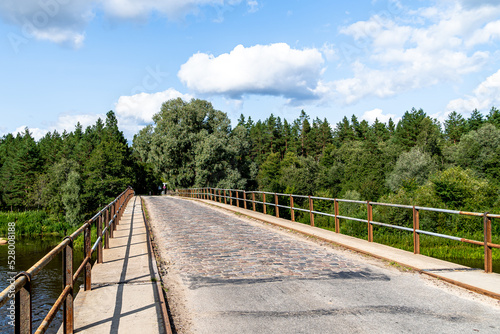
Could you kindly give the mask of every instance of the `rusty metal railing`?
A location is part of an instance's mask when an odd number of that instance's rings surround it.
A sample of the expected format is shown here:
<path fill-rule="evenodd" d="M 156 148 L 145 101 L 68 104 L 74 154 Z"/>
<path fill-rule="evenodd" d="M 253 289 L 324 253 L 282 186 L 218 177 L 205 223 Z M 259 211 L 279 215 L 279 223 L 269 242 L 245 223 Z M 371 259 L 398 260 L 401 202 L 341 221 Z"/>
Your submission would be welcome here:
<path fill-rule="evenodd" d="M 106 206 L 70 235 L 65 237 L 61 242 L 29 269 L 21 272 L 16 276 L 15 281 L 0 293 L 0 307 L 4 305 L 15 295 L 15 333 L 32 333 L 33 320 L 32 315 L 32 301 L 31 280 L 52 260 L 61 252 L 63 257 L 63 268 L 62 272 L 63 290 L 38 328 L 35 333 L 45 333 L 62 305 L 63 307 L 63 333 L 73 333 L 74 328 L 73 291 L 73 286 L 79 276 L 83 273 L 84 277 L 84 291 L 91 290 L 91 257 L 94 251 L 97 251 L 97 263 L 103 263 L 103 237 L 104 239 L 104 248 L 109 248 L 109 237 L 113 238 L 113 233 L 123 214 L 124 209 L 129 199 L 134 195 L 133 188 L 129 187 L 112 202 Z M 84 235 L 84 260 L 73 274 L 73 241 L 83 233 Z M 97 240 L 91 248 L 91 227 L 95 223 L 97 230 Z"/>
<path fill-rule="evenodd" d="M 233 199 L 239 208 L 242 200 L 244 209 L 247 209 L 247 203 L 252 203 L 252 210 L 256 212 L 256 204 L 261 204 L 263 213 L 267 215 L 267 206 L 273 206 L 276 217 L 280 218 L 280 208 L 290 210 L 291 220 L 295 222 L 295 211 L 309 213 L 310 226 L 315 226 L 314 215 L 321 215 L 335 218 L 335 233 L 340 233 L 340 219 L 355 221 L 367 224 L 367 238 L 369 242 L 373 242 L 373 225 L 413 232 L 413 250 L 414 254 L 420 254 L 420 235 L 426 235 L 453 240 L 484 247 L 484 271 L 490 274 L 493 270 L 492 248 L 500 249 L 500 245 L 492 243 L 492 219 L 500 218 L 499 214 L 471 212 L 416 206 L 344 199 L 319 197 L 258 191 L 249 191 L 233 189 L 203 188 L 177 189 L 179 196 L 211 200 L 233 205 Z M 420 229 L 420 211 L 426 211 L 468 216 L 483 217 L 483 240 L 479 241 L 428 231 Z M 373 206 L 384 206 L 412 210 L 412 227 L 408 227 L 373 221 Z M 364 219 L 340 215 L 338 205 L 343 202 L 366 205 L 368 218 Z M 333 201 L 333 214 L 314 210 L 314 200 Z M 294 198 L 300 198 L 308 203 L 307 209 L 294 206 Z M 279 204 L 278 196 L 287 197 L 289 205 Z M 275 202 L 266 202 L 266 195 L 271 196 Z M 256 199 L 256 195 L 260 195 L 261 201 Z"/>

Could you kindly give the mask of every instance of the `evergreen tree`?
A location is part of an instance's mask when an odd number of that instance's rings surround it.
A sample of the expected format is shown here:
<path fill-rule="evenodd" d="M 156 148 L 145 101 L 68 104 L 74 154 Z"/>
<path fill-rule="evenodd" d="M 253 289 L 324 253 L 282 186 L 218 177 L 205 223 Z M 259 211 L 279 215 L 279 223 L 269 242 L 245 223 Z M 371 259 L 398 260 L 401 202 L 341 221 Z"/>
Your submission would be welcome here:
<path fill-rule="evenodd" d="M 499 130 L 500 128 L 500 110 L 494 107 L 493 106 L 490 110 L 489 114 L 487 116 L 487 122 L 492 124 L 498 128 Z"/>
<path fill-rule="evenodd" d="M 447 140 L 455 144 L 459 141 L 461 136 L 467 131 L 467 123 L 463 116 L 454 111 L 448 115 L 448 117 L 444 123 L 445 129 L 445 133 Z"/>
<path fill-rule="evenodd" d="M 467 120 L 467 130 L 470 131 L 475 131 L 479 129 L 483 124 L 484 122 L 483 115 L 476 109 L 474 109 L 471 114 L 469 118 Z"/>
<path fill-rule="evenodd" d="M 76 171 L 71 171 L 68 176 L 67 182 L 62 186 L 62 201 L 64 205 L 65 211 L 66 221 L 73 226 L 75 226 L 81 223 L 81 214 L 80 183 L 80 176 Z"/>

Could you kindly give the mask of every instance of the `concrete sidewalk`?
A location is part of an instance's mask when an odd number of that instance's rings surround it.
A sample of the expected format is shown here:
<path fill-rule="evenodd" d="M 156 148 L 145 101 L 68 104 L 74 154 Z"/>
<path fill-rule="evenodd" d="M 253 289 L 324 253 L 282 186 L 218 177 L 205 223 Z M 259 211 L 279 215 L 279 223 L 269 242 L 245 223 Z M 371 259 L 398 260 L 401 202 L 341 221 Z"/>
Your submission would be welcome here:
<path fill-rule="evenodd" d="M 110 248 L 103 251 L 103 264 L 95 264 L 92 270 L 92 287 L 91 291 L 80 290 L 75 299 L 74 304 L 75 332 L 96 333 L 165 333 L 162 311 L 162 300 L 159 295 L 156 282 L 158 278 L 153 267 L 148 249 L 147 231 L 141 209 L 141 198 L 133 197 L 128 204 L 114 234 L 114 238 L 110 238 Z M 63 333 L 61 328 L 58 333 Z"/>
<path fill-rule="evenodd" d="M 319 228 L 257 212 L 213 201 L 207 200 L 188 198 L 188 200 L 194 200 L 235 212 L 258 220 L 278 226 L 320 239 L 324 241 L 331 242 L 356 251 L 405 266 L 456 285 L 488 296 L 493 298 L 500 299 L 500 274 L 492 273 L 486 273 L 480 269 L 476 269 L 422 255 L 417 254 L 380 244 L 340 234 Z"/>

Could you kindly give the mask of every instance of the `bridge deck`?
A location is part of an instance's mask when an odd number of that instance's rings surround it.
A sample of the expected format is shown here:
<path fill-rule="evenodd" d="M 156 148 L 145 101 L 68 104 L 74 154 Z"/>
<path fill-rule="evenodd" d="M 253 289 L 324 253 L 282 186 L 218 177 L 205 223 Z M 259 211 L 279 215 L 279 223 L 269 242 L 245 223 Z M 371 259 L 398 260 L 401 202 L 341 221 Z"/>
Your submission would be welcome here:
<path fill-rule="evenodd" d="M 167 296 L 177 332 L 190 333 L 415 333 L 499 332 L 500 328 L 500 309 L 495 300 L 480 296 L 413 272 L 402 272 L 377 260 L 322 243 L 313 242 L 297 234 L 265 225 L 244 217 L 249 211 L 237 215 L 194 201 L 168 197 L 145 197 L 156 243 L 166 269 L 162 280 L 168 287 Z M 422 269 L 443 269 L 443 263 L 426 262 L 421 258 Z M 294 228 L 304 224 L 291 224 L 287 229 Z"/>
<path fill-rule="evenodd" d="M 500 274 L 494 273 L 485 273 L 483 269 L 473 268 L 419 254 L 417 254 L 381 244 L 360 239 L 299 223 L 253 211 L 225 204 L 207 200 L 196 199 L 196 201 L 202 202 L 251 217 L 278 226 L 305 234 L 320 239 L 337 244 L 350 249 L 405 266 L 456 285 L 488 296 L 500 300 Z"/>
<path fill-rule="evenodd" d="M 128 203 L 121 220 L 114 234 L 114 238 L 110 239 L 110 248 L 103 251 L 103 264 L 96 264 L 92 270 L 92 287 L 91 291 L 80 290 L 76 297 L 74 306 L 75 332 L 96 333 L 165 333 L 161 308 L 161 300 L 158 295 L 155 276 L 148 250 L 147 232 L 143 218 L 141 207 L 140 198 L 134 197 Z"/>

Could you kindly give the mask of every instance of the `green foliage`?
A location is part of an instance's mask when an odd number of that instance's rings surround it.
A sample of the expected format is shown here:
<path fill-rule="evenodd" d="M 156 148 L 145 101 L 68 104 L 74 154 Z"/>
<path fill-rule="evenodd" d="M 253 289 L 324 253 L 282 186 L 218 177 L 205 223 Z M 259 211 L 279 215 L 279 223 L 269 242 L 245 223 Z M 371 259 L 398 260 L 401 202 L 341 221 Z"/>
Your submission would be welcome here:
<path fill-rule="evenodd" d="M 419 147 L 414 147 L 408 152 L 404 152 L 400 155 L 392 172 L 388 176 L 387 181 L 387 185 L 391 190 L 395 192 L 402 187 L 409 189 L 414 189 L 419 186 L 424 184 L 427 180 L 429 174 L 431 174 L 437 170 L 437 166 L 432 160 L 431 156 L 427 152 L 423 152 Z"/>
<path fill-rule="evenodd" d="M 68 176 L 67 181 L 62 187 L 62 200 L 66 213 L 66 220 L 70 225 L 75 226 L 82 222 L 81 217 L 81 204 L 80 193 L 81 189 L 80 182 L 80 175 L 75 171 L 71 171 Z"/>
<path fill-rule="evenodd" d="M 46 234 L 55 234 L 64 235 L 71 226 L 63 221 L 59 221 L 58 218 L 52 215 L 48 215 L 45 211 L 36 211 L 12 212 L 0 212 L 0 235 L 5 236 L 8 234 L 8 222 L 15 222 L 15 231 L 16 235 L 30 235 L 32 236 Z"/>
<path fill-rule="evenodd" d="M 454 167 L 437 173 L 431 178 L 432 190 L 435 194 L 448 208 L 458 210 L 468 211 L 486 209 L 492 204 L 493 194 L 489 186 L 487 181 L 477 178 L 471 170 L 464 170 L 459 167 Z"/>
<path fill-rule="evenodd" d="M 78 122 L 73 132 L 49 133 L 36 143 L 28 129 L 16 136 L 10 134 L 0 138 L 0 211 L 38 209 L 45 212 L 53 224 L 77 225 L 131 184 L 138 193 L 157 193 L 159 185 L 164 181 L 169 188 L 205 187 L 236 188 L 385 202 L 462 210 L 499 212 L 500 208 L 500 112 L 493 106 L 485 118 L 475 109 L 467 119 L 455 112 L 450 113 L 443 126 L 420 109 L 411 108 L 396 124 L 391 118 L 386 124 L 377 119 L 372 125 L 354 115 L 345 117 L 332 128 L 326 119 L 311 118 L 303 109 L 297 118 L 290 122 L 272 114 L 267 119 L 255 121 L 241 114 L 237 126 L 232 129 L 228 116 L 204 100 L 194 99 L 188 102 L 176 98 L 164 103 L 153 119 L 154 123 L 146 126 L 136 134 L 131 148 L 118 127 L 118 122 L 112 110 L 106 114 L 106 119 L 84 129 Z M 466 231 L 477 234 L 481 227 L 475 220 L 438 213 L 426 212 L 421 214 L 421 227 L 431 231 Z M 411 210 L 382 207 L 374 207 L 375 220 L 411 227 Z M 342 203 L 341 210 L 346 215 L 366 219 L 366 205 Z M 366 237 L 366 226 L 357 222 L 341 221 L 342 232 Z M 332 202 L 317 200 L 315 208 L 332 212 Z M 332 229 L 332 220 L 327 217 L 317 217 L 316 224 Z M 309 214 L 297 212 L 298 220 L 309 224 Z M 403 232 L 381 228 L 384 234 L 399 236 Z M 308 202 L 297 198 L 296 207 L 308 208 Z M 43 231 L 38 224 L 28 224 L 30 231 Z"/>
<path fill-rule="evenodd" d="M 488 178 L 492 183 L 497 183 L 500 178 L 500 165 L 498 162 L 500 158 L 500 129 L 491 124 L 486 124 L 476 131 L 472 131 L 464 135 L 461 139 L 460 143 L 457 145 L 452 158 L 458 166 L 465 168 L 469 168 L 477 172 L 480 176 Z"/>
<path fill-rule="evenodd" d="M 287 159 L 284 159 L 281 165 L 281 172 L 279 173 L 281 188 L 285 187 L 289 188 L 293 187 L 298 194 L 309 195 L 313 195 L 318 187 L 317 181 L 319 170 L 319 163 L 311 157 L 299 157 L 293 156 L 293 153 L 287 153 Z"/>
<path fill-rule="evenodd" d="M 96 211 L 99 205 L 107 203 L 128 186 L 134 184 L 135 164 L 130 149 L 118 126 L 115 114 L 111 111 L 107 113 L 105 122 L 99 119 L 94 126 L 89 126 L 84 132 L 79 122 L 76 126 L 74 132 L 59 135 L 56 131 L 49 133 L 36 143 L 27 129 L 15 137 L 9 134 L 0 139 L 0 210 L 22 211 L 29 209 L 38 209 L 46 212 L 54 224 L 64 224 L 65 218 L 76 226 Z M 34 229 L 43 233 L 38 227 Z"/>
<path fill-rule="evenodd" d="M 475 131 L 479 129 L 484 123 L 483 115 L 476 109 L 474 109 L 471 114 L 470 116 L 467 120 L 467 130 L 470 131 Z"/>
<path fill-rule="evenodd" d="M 454 111 L 449 114 L 447 119 L 444 123 L 445 131 L 445 135 L 448 140 L 453 143 L 457 143 L 460 139 L 463 134 L 467 132 L 467 123 L 463 116 Z"/>
<path fill-rule="evenodd" d="M 172 187 L 203 187 L 207 186 L 232 188 L 236 187 L 243 188 L 247 185 L 249 177 L 255 176 L 255 168 L 251 168 L 252 163 L 248 156 L 250 147 L 248 130 L 244 126 L 238 127 L 231 131 L 230 122 L 225 113 L 214 109 L 208 101 L 194 99 L 187 103 L 179 98 L 164 103 L 159 113 L 154 116 L 154 126 L 141 131 L 134 139 L 134 149 L 142 160 L 152 165 L 155 172 Z"/>
<path fill-rule="evenodd" d="M 398 123 L 394 135 L 394 140 L 406 151 L 415 146 L 419 146 L 425 151 L 433 155 L 441 155 L 442 135 L 440 127 L 437 121 L 428 117 L 422 109 L 416 110 L 414 107 L 410 112 L 406 111 L 402 118 Z"/>

